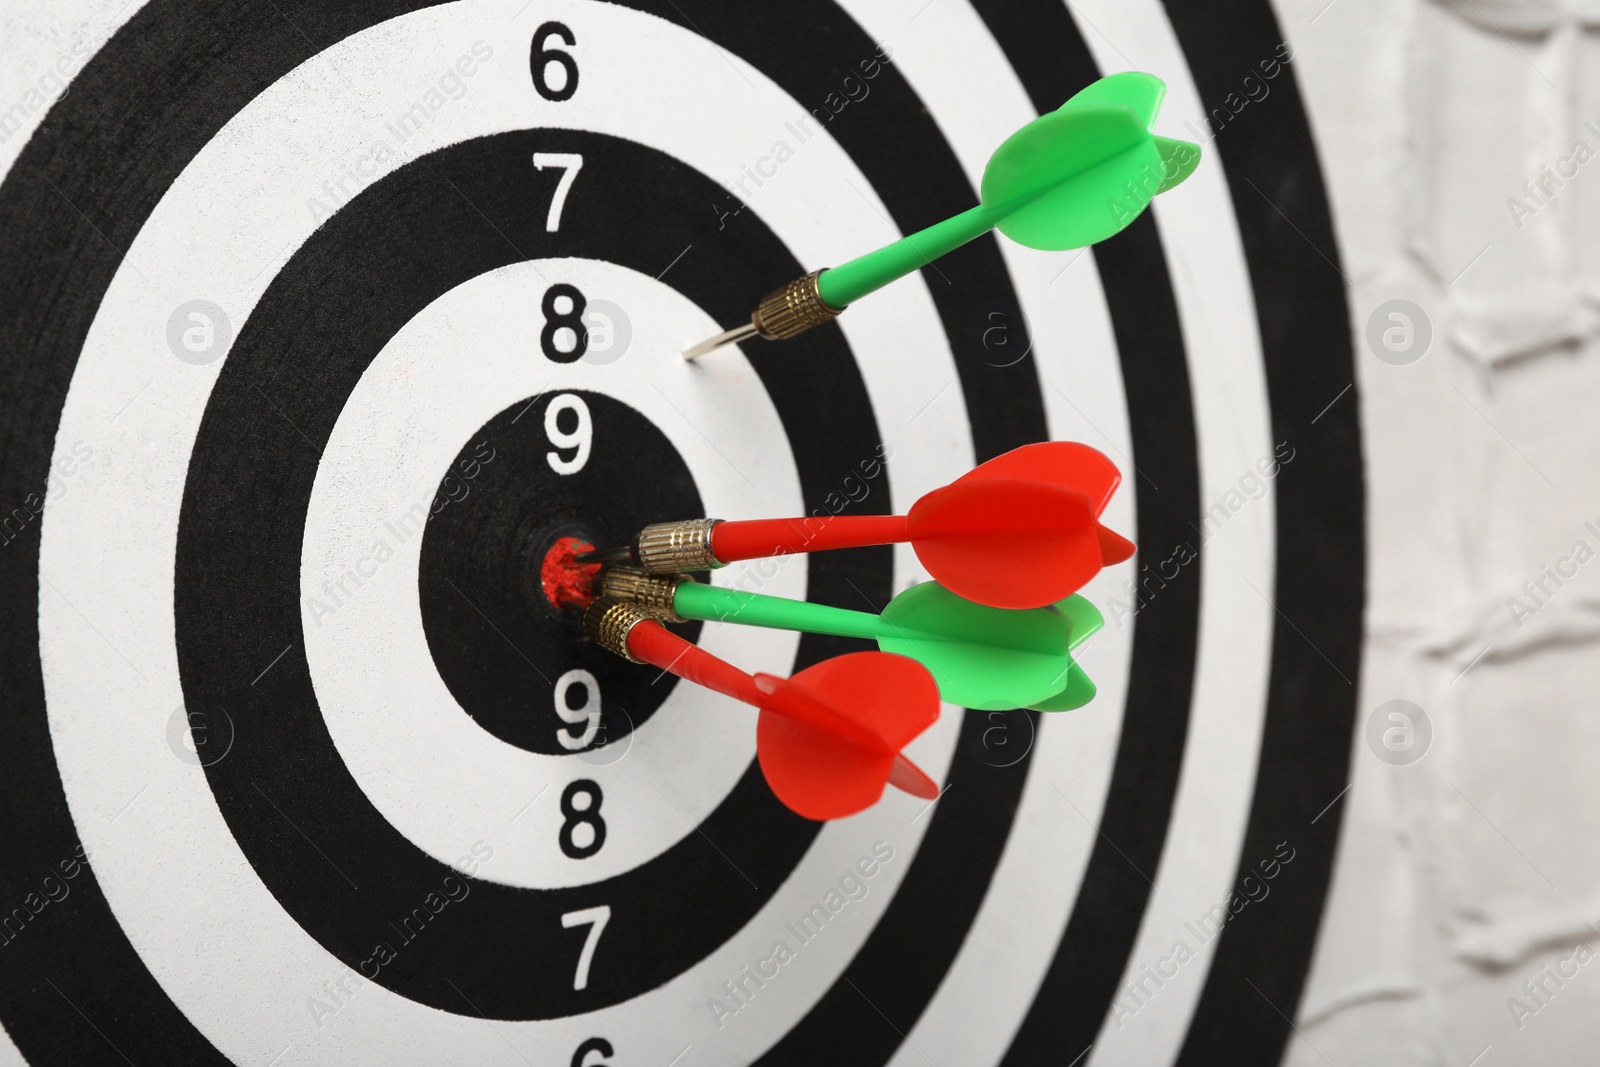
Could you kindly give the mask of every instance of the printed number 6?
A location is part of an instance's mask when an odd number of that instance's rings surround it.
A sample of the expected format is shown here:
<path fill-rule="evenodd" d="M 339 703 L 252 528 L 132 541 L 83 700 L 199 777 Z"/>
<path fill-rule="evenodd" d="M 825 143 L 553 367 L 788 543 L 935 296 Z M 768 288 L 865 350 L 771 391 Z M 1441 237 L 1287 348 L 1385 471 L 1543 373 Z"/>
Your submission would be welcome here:
<path fill-rule="evenodd" d="M 540 95 L 550 101 L 564 101 L 573 97 L 578 85 L 578 65 L 570 53 L 546 44 L 553 36 L 571 47 L 576 46 L 576 39 L 571 29 L 559 22 L 547 22 L 538 27 L 533 37 L 530 58 L 530 69 L 534 86 Z M 561 86 L 552 86 L 548 79 L 549 67 L 552 63 L 560 67 L 564 76 Z"/>
<path fill-rule="evenodd" d="M 544 426 L 547 438 L 557 451 L 547 452 L 547 460 L 552 470 L 561 475 L 570 475 L 578 472 L 585 466 L 591 451 L 593 427 L 589 409 L 581 398 L 572 394 L 561 394 L 551 401 L 544 414 Z M 560 429 L 560 415 L 569 410 L 576 418 L 576 427 L 570 432 Z M 560 450 L 576 449 L 571 458 L 562 457 Z"/>

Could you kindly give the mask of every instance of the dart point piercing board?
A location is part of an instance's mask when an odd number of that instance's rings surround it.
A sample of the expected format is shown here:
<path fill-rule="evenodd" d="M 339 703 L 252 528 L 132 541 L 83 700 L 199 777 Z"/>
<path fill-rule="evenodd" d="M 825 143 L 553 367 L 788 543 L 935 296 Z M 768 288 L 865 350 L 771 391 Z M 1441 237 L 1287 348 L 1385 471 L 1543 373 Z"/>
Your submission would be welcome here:
<path fill-rule="evenodd" d="M 1306 419 L 1353 377 L 1347 294 L 1319 251 L 1337 244 L 1289 41 L 1266 0 L 1206 6 L 1139 0 L 800 0 L 775 9 L 723 0 L 280 0 L 232 5 L 132 0 L 97 32 L 59 37 L 53 79 L 0 116 L 0 683 L 7 737 L 0 747 L 0 1063 L 770 1065 L 1280 1064 L 1318 939 L 1341 821 L 1317 810 L 1347 782 L 1354 692 L 1326 684 L 1328 662 L 1359 667 L 1365 557 L 1361 438 L 1352 403 Z M 1251 71 L 1273 83 L 1258 120 L 1218 134 L 1206 109 Z M 1272 481 L 1275 502 L 1246 516 L 1210 506 L 1244 470 Z M 1258 190 L 1291 188 L 1306 240 Z"/>

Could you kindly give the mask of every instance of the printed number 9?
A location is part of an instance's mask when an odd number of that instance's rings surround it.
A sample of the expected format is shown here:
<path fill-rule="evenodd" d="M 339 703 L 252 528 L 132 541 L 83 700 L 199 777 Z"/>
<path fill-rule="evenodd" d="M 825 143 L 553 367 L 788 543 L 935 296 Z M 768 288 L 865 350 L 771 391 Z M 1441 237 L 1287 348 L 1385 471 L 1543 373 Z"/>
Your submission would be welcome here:
<path fill-rule="evenodd" d="M 555 711 L 565 723 L 574 725 L 587 723 L 581 735 L 575 736 L 565 728 L 556 730 L 557 738 L 562 747 L 570 751 L 577 751 L 588 747 L 597 735 L 601 719 L 601 703 L 598 682 L 590 672 L 582 669 L 571 669 L 559 677 L 554 688 Z M 582 704 L 575 708 L 570 706 L 569 695 L 573 687 L 582 687 L 584 695 Z"/>
<path fill-rule="evenodd" d="M 547 453 L 547 460 L 552 470 L 561 475 L 569 475 L 579 472 L 585 465 L 591 452 L 593 428 L 589 409 L 581 398 L 572 394 L 561 394 L 552 400 L 544 413 L 544 426 L 547 437 L 556 450 Z M 571 432 L 560 429 L 561 414 L 568 411 L 573 412 L 577 424 Z M 575 449 L 571 458 L 562 457 L 560 450 Z"/>

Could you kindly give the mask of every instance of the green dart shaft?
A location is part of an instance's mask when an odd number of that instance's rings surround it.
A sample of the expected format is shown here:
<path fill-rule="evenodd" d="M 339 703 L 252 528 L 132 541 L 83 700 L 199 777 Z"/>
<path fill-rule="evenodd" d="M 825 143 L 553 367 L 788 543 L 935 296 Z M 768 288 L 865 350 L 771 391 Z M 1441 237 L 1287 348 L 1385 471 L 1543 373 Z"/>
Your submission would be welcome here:
<path fill-rule="evenodd" d="M 967 601 L 932 581 L 915 585 L 896 596 L 880 615 L 704 585 L 681 575 L 650 574 L 634 568 L 612 567 L 601 573 L 596 592 L 635 604 L 652 614 L 675 621 L 696 619 L 875 640 L 882 651 L 900 654 L 922 663 L 933 674 L 944 700 L 970 708 L 991 709 L 1026 707 L 1052 711 L 1078 708 L 1094 696 L 1094 685 L 1074 662 L 1071 650 L 1104 623 L 1098 611 L 1080 597 L 1070 597 L 1055 607 L 1015 611 L 992 608 Z"/>
<path fill-rule="evenodd" d="M 727 330 L 683 351 L 690 360 L 722 346 L 760 337 L 771 341 L 792 338 L 829 321 L 854 302 L 993 229 L 1029 248 L 1058 251 L 1087 247 L 1121 232 L 1160 194 L 1183 182 L 1199 162 L 1200 146 L 1158 136 L 1152 129 L 1165 88 L 1158 78 L 1138 72 L 1121 72 L 1096 81 L 1054 112 L 1041 116 L 1015 132 L 991 154 L 981 181 L 979 205 L 839 266 L 810 274 L 766 295 L 758 304 L 749 323 Z"/>
<path fill-rule="evenodd" d="M 999 206 L 980 204 L 974 207 L 841 265 L 821 272 L 816 281 L 820 296 L 831 307 L 840 309 L 900 278 L 915 271 L 991 230 L 1016 205 L 1008 204 Z"/>
<path fill-rule="evenodd" d="M 832 319 L 853 302 L 913 272 L 990 231 L 1019 203 L 1014 202 L 1001 205 L 981 204 L 840 265 L 809 274 L 767 295 L 758 305 L 750 322 L 716 335 L 684 350 L 684 357 L 691 360 L 722 347 L 759 336 L 774 339 L 794 337 Z"/>
<path fill-rule="evenodd" d="M 711 621 L 729 621 L 747 625 L 876 640 L 881 627 L 880 617 L 874 614 L 717 587 L 695 582 L 681 582 L 673 596 L 673 609 L 683 618 Z"/>

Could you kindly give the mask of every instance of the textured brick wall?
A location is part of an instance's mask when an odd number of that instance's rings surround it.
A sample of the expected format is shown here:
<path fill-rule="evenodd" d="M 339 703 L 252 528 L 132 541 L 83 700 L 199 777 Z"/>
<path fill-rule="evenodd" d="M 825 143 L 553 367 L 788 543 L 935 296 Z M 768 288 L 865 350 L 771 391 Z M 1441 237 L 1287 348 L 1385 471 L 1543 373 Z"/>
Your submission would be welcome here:
<path fill-rule="evenodd" d="M 1600 261 L 1600 62 L 1595 4 L 1474 0 L 1446 3 L 1369 0 L 1292 0 L 1277 7 L 1297 50 L 1335 203 L 1353 302 L 1371 498 L 1371 587 L 1362 713 L 1399 698 L 1422 707 L 1434 731 L 1428 754 L 1406 767 L 1382 762 L 1359 736 L 1336 884 L 1290 1064 L 1573 1064 L 1594 1062 L 1600 1014 L 1600 961 L 1582 962 L 1599 942 L 1600 892 L 1597 683 L 1600 679 L 1600 554 L 1600 492 L 1595 282 Z M 1375 314 L 1397 348 L 1405 348 L 1404 321 L 1386 318 L 1396 299 L 1413 303 L 1433 336 L 1425 356 L 1402 366 L 1403 351 L 1381 361 L 1365 339 Z"/>

